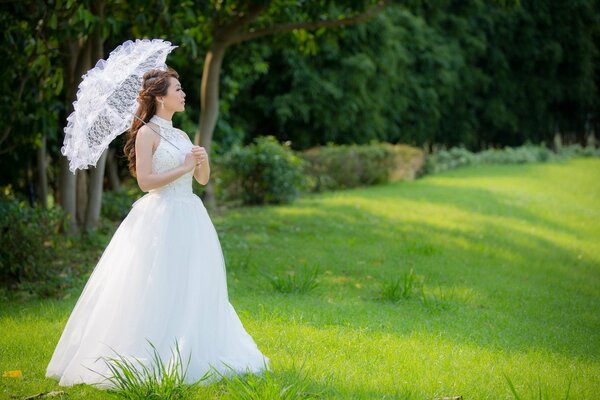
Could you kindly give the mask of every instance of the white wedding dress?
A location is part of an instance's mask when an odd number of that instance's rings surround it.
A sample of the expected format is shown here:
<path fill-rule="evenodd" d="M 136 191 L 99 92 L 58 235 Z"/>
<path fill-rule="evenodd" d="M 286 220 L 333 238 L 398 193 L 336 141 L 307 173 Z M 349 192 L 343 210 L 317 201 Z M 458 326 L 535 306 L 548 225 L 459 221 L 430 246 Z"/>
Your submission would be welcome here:
<path fill-rule="evenodd" d="M 224 259 L 217 234 L 202 202 L 192 191 L 193 171 L 171 183 L 151 191 L 136 202 L 115 233 L 90 277 L 70 316 L 47 369 L 46 376 L 58 379 L 61 386 L 68 386 L 80 383 L 95 384 L 99 387 L 111 387 L 101 375 L 109 375 L 109 370 L 102 358 L 124 356 L 131 360 L 135 357 L 149 366 L 152 352 L 148 340 L 155 346 L 165 365 L 169 364 L 177 340 L 184 364 L 190 359 L 186 382 L 191 383 L 199 379 L 212 367 L 223 374 L 251 372 L 258 373 L 268 367 L 269 359 L 262 355 L 250 335 L 246 332 L 228 299 Z M 182 164 L 192 145 L 185 133 L 173 127 L 171 122 L 155 116 L 150 120 L 159 126 L 162 138 L 153 155 L 152 168 L 155 173 L 164 172 Z"/>

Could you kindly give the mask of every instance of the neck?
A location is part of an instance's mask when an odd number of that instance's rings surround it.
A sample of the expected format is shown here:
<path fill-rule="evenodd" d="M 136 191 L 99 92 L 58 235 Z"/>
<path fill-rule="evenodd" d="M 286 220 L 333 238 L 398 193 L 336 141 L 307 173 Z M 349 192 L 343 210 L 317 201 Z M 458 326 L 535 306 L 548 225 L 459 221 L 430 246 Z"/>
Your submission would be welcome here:
<path fill-rule="evenodd" d="M 171 121 L 174 113 L 174 111 L 167 110 L 165 109 L 161 109 L 161 107 L 159 107 L 155 114 L 156 115 L 159 117 L 168 121 Z"/>

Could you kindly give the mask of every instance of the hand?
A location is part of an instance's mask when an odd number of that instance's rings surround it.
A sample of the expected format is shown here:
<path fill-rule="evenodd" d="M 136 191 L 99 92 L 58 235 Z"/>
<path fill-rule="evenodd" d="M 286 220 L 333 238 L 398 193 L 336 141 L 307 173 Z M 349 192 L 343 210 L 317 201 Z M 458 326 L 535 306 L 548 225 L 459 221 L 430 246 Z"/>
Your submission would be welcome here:
<path fill-rule="evenodd" d="M 208 156 L 206 151 L 204 147 L 197 146 L 193 146 L 191 152 L 192 150 L 192 154 L 195 156 L 196 162 L 196 166 L 198 166 L 207 160 Z"/>
<path fill-rule="evenodd" d="M 189 171 L 195 169 L 196 165 L 197 162 L 196 157 L 191 151 L 190 153 L 186 154 L 185 159 L 183 165 L 186 171 Z"/>

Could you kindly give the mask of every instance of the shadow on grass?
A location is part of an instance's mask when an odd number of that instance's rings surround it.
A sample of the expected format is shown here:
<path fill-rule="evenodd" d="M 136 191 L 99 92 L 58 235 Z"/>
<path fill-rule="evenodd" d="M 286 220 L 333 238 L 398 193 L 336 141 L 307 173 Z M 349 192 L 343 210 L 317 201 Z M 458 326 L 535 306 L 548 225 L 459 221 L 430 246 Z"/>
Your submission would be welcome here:
<path fill-rule="evenodd" d="M 445 341 L 468 344 L 509 353 L 540 350 L 594 362 L 600 352 L 599 291 L 599 266 L 592 258 L 579 259 L 572 248 L 515 224 L 500 223 L 493 218 L 503 218 L 543 230 L 557 232 L 577 240 L 594 241 L 579 231 L 539 214 L 492 191 L 472 187 L 440 185 L 425 180 L 407 184 L 398 184 L 309 197 L 292 206 L 247 209 L 229 212 L 223 221 L 216 221 L 217 231 L 230 250 L 252 254 L 251 261 L 258 265 L 236 269 L 228 267 L 229 272 L 241 277 L 247 288 L 258 287 L 255 293 L 243 293 L 231 301 L 245 305 L 241 309 L 254 309 L 253 318 L 258 322 L 274 318 L 284 321 L 292 319 L 314 327 L 341 326 L 358 331 L 365 330 L 403 336 L 421 333 L 429 337 L 443 336 Z M 472 302 L 456 297 L 448 309 L 434 312 L 415 301 L 394 305 L 373 302 L 369 293 L 352 286 L 369 274 L 375 281 L 364 285 L 369 291 L 377 281 L 408 271 L 409 266 L 426 278 L 425 285 L 463 286 L 480 296 Z M 257 284 L 255 270 L 279 272 L 300 259 L 308 259 L 316 262 L 331 273 L 314 292 L 300 296 L 288 296 L 272 293 Z M 479 226 L 472 226 L 472 221 L 465 221 L 466 228 L 440 225 L 397 212 L 393 218 L 385 218 L 377 208 L 395 200 L 455 209 L 483 220 Z M 72 307 L 76 298 L 55 302 L 60 311 L 48 308 L 49 301 L 32 302 L 12 308 L 10 304 L 0 306 L 0 315 L 16 320 L 46 319 L 56 325 Z M 272 311 L 262 316 L 255 305 L 258 301 L 267 303 Z M 285 248 L 284 254 L 275 259 L 270 253 L 272 247 Z M 495 168 L 488 178 L 507 176 Z M 352 205 L 353 197 L 359 197 L 360 204 Z M 58 339 L 59 331 L 48 334 Z M 478 171 L 478 176 L 485 177 L 485 171 Z M 372 397 L 386 394 L 381 390 Z M 311 382 L 318 389 L 321 382 Z M 330 199 L 343 199 L 338 204 Z"/>
<path fill-rule="evenodd" d="M 539 232 L 557 232 L 575 241 L 591 241 L 585 234 L 559 222 L 541 215 L 492 191 L 462 186 L 436 185 L 425 180 L 407 184 L 399 184 L 346 191 L 305 199 L 293 206 L 245 211 L 230 214 L 219 232 L 245 239 L 253 252 L 269 252 L 264 243 L 288 249 L 289 259 L 301 257 L 315 259 L 340 282 L 376 275 L 376 279 L 406 272 L 410 266 L 426 278 L 426 285 L 464 286 L 482 297 L 474 305 L 454 298 L 455 306 L 443 312 L 434 313 L 413 303 L 406 306 L 381 305 L 371 302 L 368 295 L 357 299 L 359 291 L 350 292 L 351 298 L 337 299 L 326 293 L 345 288 L 329 283 L 309 297 L 277 300 L 293 315 L 302 315 L 317 326 L 321 323 L 365 327 L 400 334 L 409 334 L 416 331 L 434 334 L 441 332 L 459 342 L 464 341 L 509 352 L 537 349 L 572 357 L 596 361 L 599 349 L 600 321 L 596 312 L 599 307 L 599 269 L 595 259 L 581 258 L 574 249 Z M 483 221 L 475 228 L 472 221 L 465 221 L 466 228 L 441 226 L 397 213 L 391 219 L 378 212 L 378 206 L 397 199 L 399 203 L 408 201 L 459 210 Z M 257 256 L 260 269 L 276 270 L 286 263 Z M 377 268 L 363 255 L 378 253 L 383 260 Z M 515 170 L 509 169 L 504 175 L 494 168 L 491 178 L 511 175 Z M 318 307 L 319 312 L 310 317 L 312 307 Z M 352 204 L 357 196 L 359 204 Z"/>

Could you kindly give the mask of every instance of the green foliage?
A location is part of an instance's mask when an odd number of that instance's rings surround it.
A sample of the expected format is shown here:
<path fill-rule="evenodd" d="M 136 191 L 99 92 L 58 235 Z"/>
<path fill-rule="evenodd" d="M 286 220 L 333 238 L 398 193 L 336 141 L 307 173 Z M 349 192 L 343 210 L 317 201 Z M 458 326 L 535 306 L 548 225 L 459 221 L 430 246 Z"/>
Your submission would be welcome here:
<path fill-rule="evenodd" d="M 296 196 L 299 191 L 306 188 L 316 192 L 366 186 L 405 179 L 412 179 L 420 174 L 424 159 L 423 153 L 420 149 L 404 145 L 392 145 L 388 143 L 375 143 L 360 145 L 337 145 L 331 144 L 296 153 L 290 150 L 287 145 L 280 146 L 273 137 L 259 139 L 253 144 L 244 148 L 238 147 L 221 157 L 216 158 L 213 178 L 217 183 L 220 196 L 225 200 L 241 199 L 244 204 L 275 203 L 285 202 L 264 199 L 286 198 L 290 199 Z M 291 179 L 291 185 L 285 179 Z"/>
<path fill-rule="evenodd" d="M 306 173 L 310 178 L 310 189 L 317 192 L 321 191 L 342 189 L 363 186 L 367 186 L 404 179 L 411 179 L 419 175 L 423 160 L 423 152 L 416 148 L 404 145 L 393 145 L 386 143 L 379 143 L 373 142 L 365 145 L 338 145 L 330 144 L 326 146 L 313 148 L 298 154 L 307 161 L 306 168 Z"/>
<path fill-rule="evenodd" d="M 2 241 L 0 248 L 0 281 L 4 286 L 12 287 L 29 282 L 43 281 L 49 284 L 47 288 L 53 287 L 60 280 L 53 262 L 58 258 L 57 248 L 58 242 L 61 237 L 59 233 L 63 225 L 64 219 L 63 213 L 57 208 L 50 209 L 34 208 L 15 200 L 0 200 L 0 234 Z"/>
<path fill-rule="evenodd" d="M 567 146 L 563 146 L 559 149 L 558 153 L 561 157 L 565 158 L 582 157 L 600 157 L 600 148 L 595 148 L 591 146 L 582 146 L 578 144 L 574 144 Z"/>
<path fill-rule="evenodd" d="M 189 398 L 201 383 L 210 377 L 210 373 L 206 374 L 197 381 L 191 384 L 185 383 L 188 368 L 191 357 L 191 353 L 184 366 L 178 342 L 175 342 L 175 348 L 171 350 L 171 357 L 169 363 L 165 364 L 154 344 L 148 341 L 151 348 L 149 365 L 136 358 L 130 359 L 115 352 L 115 356 L 102 359 L 110 371 L 107 376 L 99 373 L 105 380 L 102 384 L 109 384 L 118 397 L 131 400 L 151 399 L 164 400 L 177 400 Z"/>
<path fill-rule="evenodd" d="M 289 144 L 279 144 L 274 137 L 267 136 L 255 139 L 254 143 L 244 147 L 236 147 L 228 153 L 218 162 L 223 173 L 220 181 L 221 195 L 226 199 L 240 199 L 245 204 L 289 203 L 296 198 L 305 185 L 305 180 L 302 172 L 303 161 L 289 148 Z"/>
<path fill-rule="evenodd" d="M 275 291 L 286 294 L 293 293 L 298 293 L 298 294 L 310 292 L 318 286 L 319 267 L 315 267 L 311 269 L 306 268 L 297 270 L 290 271 L 282 275 L 269 276 L 268 278 L 270 283 Z"/>
<path fill-rule="evenodd" d="M 467 2 L 441 1 L 433 7 L 429 2 L 411 1 L 401 5 L 391 4 L 367 23 L 338 29 L 296 30 L 289 34 L 275 35 L 236 44 L 227 51 L 221 77 L 220 117 L 217 122 L 213 151 L 222 156 L 232 147 L 265 133 L 291 143 L 296 150 L 331 143 L 368 143 L 373 140 L 432 146 L 463 146 L 470 150 L 548 142 L 555 132 L 562 132 L 566 143 L 586 143 L 588 133 L 598 132 L 598 30 L 600 15 L 593 1 L 559 2 L 545 0 L 504 7 L 515 1 L 495 0 L 476 0 Z M 11 184 L 23 193 L 36 175 L 30 154 L 47 143 L 49 180 L 54 183 L 59 172 L 61 126 L 73 100 L 75 78 L 69 67 L 76 64 L 69 51 L 83 45 L 97 27 L 101 30 L 105 57 L 114 46 L 133 37 L 162 37 L 167 30 L 171 41 L 181 47 L 169 56 L 169 63 L 179 71 L 189 99 L 185 115 L 176 116 L 178 124 L 190 133 L 195 130 L 200 112 L 200 71 L 198 67 L 214 39 L 215 27 L 235 23 L 240 15 L 250 15 L 253 7 L 267 6 L 247 28 L 265 29 L 281 24 L 347 17 L 360 12 L 377 1 L 337 1 L 306 4 L 286 1 L 268 2 L 204 2 L 165 0 L 159 3 L 134 0 L 126 2 L 106 2 L 103 18 L 93 12 L 95 2 L 7 2 L 0 17 L 6 41 L 0 52 L 5 66 L 0 72 L 3 89 L 0 104 L 11 113 L 0 116 L 0 169 L 8 172 L 0 177 L 0 184 Z"/>
<path fill-rule="evenodd" d="M 590 0 L 571 5 L 567 2 L 526 2 L 517 7 L 498 6 L 498 1 L 477 0 L 468 2 L 442 1 L 433 6 L 427 2 L 415 2 L 405 6 L 391 5 L 368 23 L 345 28 L 339 36 L 323 32 L 312 35 L 303 33 L 287 39 L 280 38 L 274 41 L 270 54 L 263 53 L 270 72 L 237 89 L 238 96 L 232 100 L 228 124 L 242 127 L 250 136 L 266 130 L 281 140 L 291 140 L 295 148 L 302 149 L 327 143 L 366 143 L 374 139 L 396 143 L 462 145 L 475 151 L 491 146 L 520 146 L 528 140 L 534 143 L 549 142 L 556 131 L 567 132 L 567 141 L 584 143 L 589 132 L 597 131 L 599 94 L 597 81 L 594 77 L 598 56 L 597 26 L 600 16 Z M 311 39 L 310 52 L 305 50 L 307 35 Z"/>
<path fill-rule="evenodd" d="M 306 170 L 308 175 L 312 177 L 312 191 L 322 191 L 372 185 L 387 182 L 394 163 L 394 155 L 390 145 L 373 143 L 369 145 L 330 145 L 311 149 L 302 153 L 301 156 L 308 161 Z"/>
<path fill-rule="evenodd" d="M 135 185 L 128 189 L 117 191 L 107 191 L 103 193 L 102 202 L 101 215 L 111 221 L 119 221 L 123 220 L 130 210 L 133 203 L 143 195 L 140 189 Z"/>
<path fill-rule="evenodd" d="M 556 154 L 545 146 L 525 145 L 516 148 L 508 147 L 497 149 L 488 149 L 478 153 L 474 153 L 462 147 L 454 147 L 448 150 L 442 150 L 427 156 L 426 160 L 425 169 L 425 173 L 435 173 L 470 165 L 493 164 L 518 164 L 542 162 L 547 162 L 559 159 L 567 159 L 578 156 L 583 157 L 600 157 L 600 150 L 592 147 L 584 147 L 577 144 L 573 145 L 561 147 Z"/>

